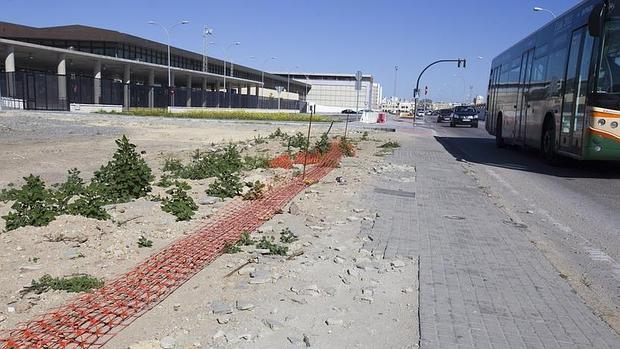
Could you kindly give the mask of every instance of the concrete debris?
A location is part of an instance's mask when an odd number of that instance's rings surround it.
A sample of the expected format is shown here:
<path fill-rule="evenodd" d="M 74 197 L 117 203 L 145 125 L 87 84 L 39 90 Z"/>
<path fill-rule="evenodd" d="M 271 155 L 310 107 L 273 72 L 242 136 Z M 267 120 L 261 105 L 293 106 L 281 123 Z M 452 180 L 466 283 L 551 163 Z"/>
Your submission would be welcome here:
<path fill-rule="evenodd" d="M 236 304 L 236 308 L 239 310 L 245 311 L 246 310 L 251 310 L 254 308 L 254 304 L 248 301 L 241 300 L 237 300 Z"/>
<path fill-rule="evenodd" d="M 288 212 L 292 215 L 298 215 L 302 212 L 301 211 L 298 204 L 295 202 L 294 202 L 290 204 Z"/>
<path fill-rule="evenodd" d="M 218 324 L 225 324 L 229 323 L 230 319 L 231 318 L 225 317 L 218 317 L 217 320 Z"/>
<path fill-rule="evenodd" d="M 340 326 L 344 324 L 344 321 L 341 319 L 328 318 L 325 322 L 328 326 Z"/>
<path fill-rule="evenodd" d="M 213 301 L 212 306 L 213 314 L 230 314 L 233 312 L 233 308 L 231 304 L 220 301 Z"/>
<path fill-rule="evenodd" d="M 222 200 L 216 197 L 208 196 L 200 200 L 199 203 L 201 205 L 212 205 L 218 202 L 219 199 L 220 201 Z"/>
<path fill-rule="evenodd" d="M 267 327 L 274 331 L 282 329 L 284 327 L 282 323 L 276 320 L 270 319 L 267 319 L 263 320 L 263 322 Z"/>
<path fill-rule="evenodd" d="M 163 349 L 174 349 L 176 346 L 176 339 L 172 337 L 168 336 L 164 337 L 160 340 L 160 347 Z"/>
<path fill-rule="evenodd" d="M 414 292 L 414 289 L 412 287 L 409 287 L 402 289 L 402 292 L 405 293 L 410 293 Z"/>
<path fill-rule="evenodd" d="M 353 211 L 355 213 L 360 213 L 365 211 L 365 209 L 361 208 L 354 208 Z"/>
<path fill-rule="evenodd" d="M 336 256 L 334 259 L 334 263 L 339 264 L 341 264 L 345 262 L 345 259 L 339 256 Z"/>
<path fill-rule="evenodd" d="M 347 216 L 347 221 L 352 222 L 356 222 L 360 220 L 360 218 L 355 216 L 349 216 L 348 218 Z"/>
<path fill-rule="evenodd" d="M 181 305 L 182 304 L 177 304 L 179 303 L 173 305 L 173 309 L 174 311 L 178 311 L 180 309 Z"/>
<path fill-rule="evenodd" d="M 406 263 L 404 261 L 400 260 L 395 260 L 391 262 L 390 265 L 395 268 L 401 268 L 406 266 Z"/>
<path fill-rule="evenodd" d="M 212 337 L 213 340 L 217 340 L 221 338 L 225 338 L 225 334 L 224 331 L 220 330 L 218 330 Z"/>

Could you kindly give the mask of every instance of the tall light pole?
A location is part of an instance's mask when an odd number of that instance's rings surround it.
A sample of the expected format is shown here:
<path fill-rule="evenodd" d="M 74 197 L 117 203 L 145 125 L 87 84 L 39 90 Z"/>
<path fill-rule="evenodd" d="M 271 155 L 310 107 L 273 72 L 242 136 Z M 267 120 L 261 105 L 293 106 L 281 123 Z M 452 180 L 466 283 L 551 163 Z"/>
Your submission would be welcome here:
<path fill-rule="evenodd" d="M 203 72 L 208 72 L 208 59 L 207 52 L 209 41 L 209 36 L 213 35 L 213 29 L 208 27 L 209 26 L 205 25 L 203 31 L 204 46 L 203 57 Z"/>
<path fill-rule="evenodd" d="M 223 64 L 224 68 L 224 77 L 223 82 L 224 92 L 230 97 L 227 93 L 226 84 L 227 70 L 227 66 L 226 68 L 228 58 L 227 53 L 230 48 L 234 46 L 239 46 L 241 42 L 235 42 L 227 46 L 224 50 L 224 60 Z M 232 64 L 231 66 L 231 77 L 232 75 Z M 230 98 L 229 99 L 229 109 L 230 107 Z"/>
<path fill-rule="evenodd" d="M 171 86 L 171 55 L 170 51 L 171 43 L 171 31 L 176 27 L 180 25 L 188 24 L 190 22 L 186 20 L 183 20 L 167 28 L 161 24 L 154 21 L 149 21 L 148 24 L 161 26 L 160 27 L 163 29 L 167 36 L 167 59 L 168 81 L 168 88 L 172 87 Z"/>
<path fill-rule="evenodd" d="M 275 60 L 278 58 L 275 56 L 271 57 L 267 57 L 262 63 L 260 67 L 261 71 L 261 88 L 264 89 L 264 72 L 266 63 L 270 60 Z M 258 106 L 259 110 L 260 108 L 260 97 L 261 97 L 259 93 Z M 253 59 L 256 59 L 256 56 L 252 56 L 249 58 Z"/>
<path fill-rule="evenodd" d="M 539 7 L 534 7 L 533 10 L 535 12 L 546 12 L 552 15 L 554 19 L 557 18 L 557 17 L 553 11 L 543 8 Z"/>
<path fill-rule="evenodd" d="M 396 98 L 397 94 L 397 77 L 399 66 L 397 65 L 395 65 L 394 70 L 394 98 Z"/>

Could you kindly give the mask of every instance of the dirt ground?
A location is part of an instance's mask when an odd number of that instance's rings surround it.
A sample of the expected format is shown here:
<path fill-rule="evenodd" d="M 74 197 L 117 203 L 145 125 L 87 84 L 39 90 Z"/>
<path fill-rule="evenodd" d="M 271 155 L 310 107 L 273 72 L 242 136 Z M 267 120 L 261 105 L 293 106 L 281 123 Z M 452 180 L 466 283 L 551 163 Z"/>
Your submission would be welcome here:
<path fill-rule="evenodd" d="M 278 240 L 282 229 L 288 228 L 300 238 L 289 246 L 289 253 L 304 253 L 294 258 L 266 256 L 250 246 L 241 252 L 220 257 L 155 308 L 136 321 L 107 344 L 105 348 L 161 348 L 175 341 L 173 348 L 215 347 L 266 348 L 297 347 L 352 348 L 385 347 L 385 336 L 390 336 L 390 348 L 413 348 L 409 334 L 417 330 L 416 260 L 387 260 L 361 249 L 364 237 L 359 234 L 361 224 L 372 224 L 375 214 L 370 203 L 361 202 L 358 195 L 376 174 L 368 170 L 385 162 L 381 156 L 376 156 L 378 142 L 360 141 L 357 157 L 345 159 L 341 167 L 294 199 L 293 207 L 264 225 L 253 237 L 273 236 Z M 69 300 L 74 295 L 59 291 L 21 296 L 19 291 L 44 274 L 59 276 L 84 273 L 108 280 L 126 271 L 172 242 L 195 231 L 227 202 L 207 203 L 205 191 L 211 180 L 187 181 L 192 187 L 189 193 L 200 206 L 194 220 L 176 223 L 175 217 L 162 211 L 159 203 L 144 199 L 106 207 L 112 218 L 106 222 L 75 216 L 60 216 L 47 227 L 25 227 L 0 234 L 0 305 L 0 330 L 10 328 Z M 194 149 L 208 150 L 233 142 L 238 144 L 243 154 L 264 154 L 272 157 L 284 151 L 284 146 L 277 139 L 257 145 L 255 137 L 268 135 L 278 127 L 289 134 L 308 131 L 306 124 L 191 120 L 55 113 L 0 112 L 0 189 L 10 183 L 21 184 L 20 178 L 31 173 L 39 175 L 49 184 L 65 180 L 67 169 L 78 167 L 86 179 L 110 158 L 115 149 L 114 140 L 125 134 L 138 147 L 158 178 L 164 158 L 171 155 L 186 160 Z M 293 170 L 259 169 L 244 173 L 244 179 L 266 181 L 293 175 Z M 153 248 L 138 248 L 137 239 L 142 235 L 154 242 Z M 228 276 L 231 271 L 255 256 L 259 260 Z M 0 217 L 8 212 L 12 203 L 0 203 Z M 370 131 L 370 139 L 388 139 L 385 134 Z M 325 130 L 328 125 L 320 124 L 314 129 L 313 137 Z M 333 134 L 342 133 L 343 125 L 334 125 Z M 337 175 L 347 179 L 345 185 L 335 181 Z M 154 186 L 154 194 L 163 193 L 164 189 Z M 262 275 L 264 282 L 256 283 L 256 275 Z M 353 131 L 354 137 L 360 138 L 361 132 Z"/>

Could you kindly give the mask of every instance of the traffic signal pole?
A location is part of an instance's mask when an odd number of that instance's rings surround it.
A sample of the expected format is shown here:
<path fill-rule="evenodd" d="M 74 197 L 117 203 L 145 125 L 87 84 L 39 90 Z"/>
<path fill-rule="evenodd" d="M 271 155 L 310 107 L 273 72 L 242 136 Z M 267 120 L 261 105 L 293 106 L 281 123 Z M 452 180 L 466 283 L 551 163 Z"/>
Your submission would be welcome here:
<path fill-rule="evenodd" d="M 449 60 L 438 60 L 432 63 L 425 67 L 419 75 L 417 79 L 416 86 L 414 90 L 414 111 L 413 120 L 414 126 L 416 121 L 417 113 L 417 106 L 419 91 L 419 86 L 420 80 L 425 71 L 429 69 L 432 66 L 436 64 L 441 63 L 455 62 L 457 63 L 459 68 L 461 67 L 461 63 L 463 68 L 466 68 L 466 59 L 453 59 Z"/>

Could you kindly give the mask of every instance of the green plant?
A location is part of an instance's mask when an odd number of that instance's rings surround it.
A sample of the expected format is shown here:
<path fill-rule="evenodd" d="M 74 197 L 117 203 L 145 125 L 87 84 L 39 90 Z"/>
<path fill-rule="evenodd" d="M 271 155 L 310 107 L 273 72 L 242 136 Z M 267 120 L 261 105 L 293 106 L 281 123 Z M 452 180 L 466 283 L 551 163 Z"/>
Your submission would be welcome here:
<path fill-rule="evenodd" d="M 292 147 L 301 149 L 305 149 L 306 148 L 308 144 L 308 140 L 305 135 L 301 132 L 297 132 L 295 135 L 288 138 L 288 144 L 287 142 L 288 147 Z"/>
<path fill-rule="evenodd" d="M 140 237 L 137 242 L 138 247 L 141 248 L 149 248 L 153 246 L 153 241 L 150 240 L 143 236 L 140 236 Z"/>
<path fill-rule="evenodd" d="M 286 139 L 289 137 L 287 133 L 283 132 L 279 127 L 277 129 L 268 136 L 268 138 L 273 139 L 277 138 Z"/>
<path fill-rule="evenodd" d="M 243 195 L 243 199 L 246 200 L 255 200 L 263 198 L 266 185 L 258 180 L 253 183 L 251 182 L 247 182 L 246 184 L 250 189 Z"/>
<path fill-rule="evenodd" d="M 2 217 L 6 222 L 6 230 L 12 230 L 20 227 L 29 226 L 45 226 L 55 219 L 56 215 L 54 198 L 51 192 L 45 187 L 45 183 L 37 176 L 31 175 L 24 177 L 25 183 L 14 195 L 15 201 L 11 207 L 13 211 Z"/>
<path fill-rule="evenodd" d="M 156 183 L 156 185 L 160 187 L 165 188 L 172 186 L 174 183 L 173 179 L 174 177 L 165 173 L 161 175 L 159 182 Z"/>
<path fill-rule="evenodd" d="M 255 144 L 262 144 L 267 142 L 266 138 L 265 137 L 261 137 L 260 133 L 258 136 L 254 136 L 254 140 Z"/>
<path fill-rule="evenodd" d="M 238 245 L 247 246 L 254 245 L 256 242 L 251 238 L 250 233 L 246 232 L 243 232 L 241 235 L 240 239 L 237 244 Z"/>
<path fill-rule="evenodd" d="M 269 159 L 268 157 L 263 155 L 258 155 L 260 156 L 244 156 L 243 163 L 243 169 L 246 170 L 251 170 L 259 168 L 268 168 L 269 164 Z"/>
<path fill-rule="evenodd" d="M 236 172 L 229 172 L 229 168 L 224 171 L 218 173 L 216 180 L 211 184 L 209 186 L 206 192 L 209 195 L 217 197 L 224 199 L 225 198 L 233 197 L 239 195 L 243 186 L 239 176 Z"/>
<path fill-rule="evenodd" d="M 369 136 L 368 138 L 369 135 L 367 131 L 364 131 L 361 138 L 362 141 L 366 141 L 369 140 Z"/>
<path fill-rule="evenodd" d="M 227 244 L 226 244 L 224 248 L 224 252 L 228 254 L 234 254 L 242 251 L 240 247 L 235 244 L 229 243 Z"/>
<path fill-rule="evenodd" d="M 398 142 L 394 141 L 389 141 L 377 147 L 382 148 L 399 148 L 400 146 L 400 144 Z"/>
<path fill-rule="evenodd" d="M 17 195 L 18 189 L 14 188 L 14 183 L 10 183 L 6 186 L 9 188 L 3 188 L 0 192 L 0 201 L 5 202 L 11 201 L 16 199 Z"/>
<path fill-rule="evenodd" d="M 41 294 L 50 290 L 64 290 L 64 291 L 76 293 L 89 291 L 93 289 L 102 287 L 104 283 L 103 280 L 87 275 L 76 275 L 68 277 L 53 277 L 48 274 L 46 274 L 38 280 L 32 280 L 31 285 L 25 289 L 25 293 L 33 292 L 36 294 Z"/>
<path fill-rule="evenodd" d="M 267 237 L 262 237 L 262 239 L 257 243 L 256 247 L 260 249 L 264 249 L 269 250 L 269 254 L 278 255 L 286 255 L 288 251 L 288 247 L 280 245 L 278 245 L 273 242 L 274 238 L 267 239 Z"/>
<path fill-rule="evenodd" d="M 349 139 L 343 138 L 339 141 L 339 146 L 341 150 L 345 156 L 350 157 L 354 155 L 354 150 L 355 146 Z"/>
<path fill-rule="evenodd" d="M 294 242 L 298 240 L 298 236 L 291 232 L 289 228 L 286 228 L 282 230 L 280 234 L 280 242 L 285 243 L 290 243 Z"/>
<path fill-rule="evenodd" d="M 72 215 L 79 215 L 90 218 L 101 220 L 105 220 L 110 218 L 110 216 L 103 207 L 106 203 L 106 198 L 102 195 L 103 191 L 100 184 L 96 183 L 92 183 L 86 187 L 78 198 L 72 203 L 68 204 L 66 212 Z"/>
<path fill-rule="evenodd" d="M 119 115 L 148 116 L 157 116 L 173 118 L 211 119 L 246 120 L 264 120 L 287 121 L 310 121 L 310 114 L 278 112 L 280 113 L 264 113 L 240 111 L 216 111 L 212 110 L 206 111 L 193 111 L 177 113 L 172 113 L 164 108 L 131 108 L 130 110 L 121 112 L 115 112 L 99 111 L 97 113 Z M 326 122 L 330 121 L 330 117 L 316 114 L 312 116 L 312 122 Z"/>
<path fill-rule="evenodd" d="M 135 151 L 136 146 L 130 142 L 125 135 L 120 139 L 116 139 L 117 150 L 110 161 L 94 173 L 93 182 L 101 184 L 103 195 L 110 203 L 128 202 L 127 201 L 145 196 L 151 191 L 150 183 L 153 179 L 151 170 L 139 153 Z"/>
<path fill-rule="evenodd" d="M 315 145 L 315 149 L 322 155 L 326 153 L 329 150 L 330 146 L 328 134 L 325 132 L 326 133 L 322 133 L 320 138 Z"/>
<path fill-rule="evenodd" d="M 161 204 L 162 210 L 171 214 L 177 217 L 177 221 L 183 221 L 190 220 L 193 216 L 198 208 L 198 206 L 190 196 L 186 192 L 188 186 L 185 182 L 175 181 L 175 186 L 165 192 L 170 196 L 163 199 Z"/>
<path fill-rule="evenodd" d="M 68 209 L 69 202 L 74 196 L 83 194 L 86 190 L 83 179 L 79 176 L 80 172 L 76 167 L 68 171 L 68 175 L 66 181 L 58 186 L 56 191 L 54 192 L 54 196 L 56 200 L 57 211 L 60 213 L 65 213 Z"/>

